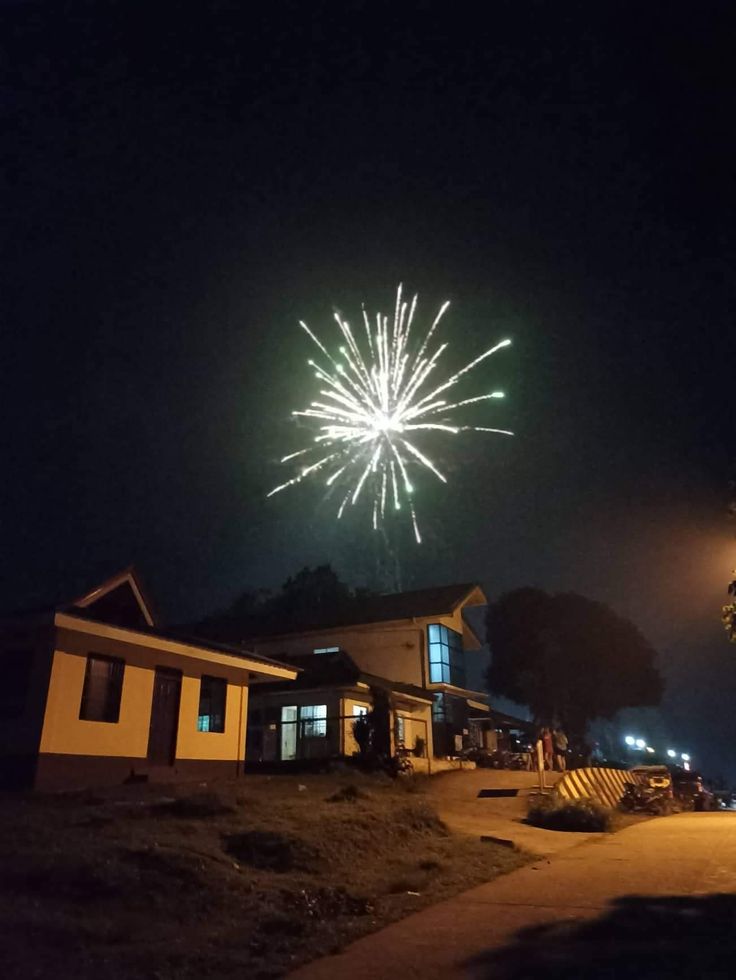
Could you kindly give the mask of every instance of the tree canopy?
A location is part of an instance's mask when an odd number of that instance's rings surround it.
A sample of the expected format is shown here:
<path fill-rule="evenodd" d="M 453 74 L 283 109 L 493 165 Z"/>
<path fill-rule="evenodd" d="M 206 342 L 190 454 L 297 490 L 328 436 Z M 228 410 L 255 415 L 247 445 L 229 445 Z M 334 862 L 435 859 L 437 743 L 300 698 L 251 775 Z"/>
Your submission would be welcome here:
<path fill-rule="evenodd" d="M 549 723 L 558 720 L 572 733 L 582 735 L 590 721 L 597 717 L 610 718 L 621 708 L 659 704 L 663 690 L 663 681 L 656 664 L 657 653 L 635 625 L 603 604 L 574 593 L 551 594 L 536 588 L 523 588 L 506 593 L 487 608 L 487 637 L 492 657 L 487 676 L 489 690 L 529 706 L 537 721 Z"/>
<path fill-rule="evenodd" d="M 329 564 L 313 567 L 305 567 L 287 579 L 276 593 L 265 590 L 243 592 L 224 610 L 208 616 L 194 627 L 196 633 L 217 640 L 233 642 L 276 626 L 286 631 L 307 621 L 335 614 L 366 593 L 366 589 L 353 591 L 343 582 Z"/>

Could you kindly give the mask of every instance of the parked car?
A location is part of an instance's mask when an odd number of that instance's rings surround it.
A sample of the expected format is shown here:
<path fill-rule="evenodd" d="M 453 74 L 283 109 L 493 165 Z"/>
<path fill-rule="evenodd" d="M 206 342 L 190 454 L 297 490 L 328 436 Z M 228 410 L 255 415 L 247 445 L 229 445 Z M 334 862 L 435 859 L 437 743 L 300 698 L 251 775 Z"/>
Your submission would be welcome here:
<path fill-rule="evenodd" d="M 713 794 L 705 785 L 702 776 L 698 773 L 677 768 L 673 768 L 671 772 L 672 776 L 673 792 L 676 802 L 684 809 L 700 811 L 713 809 Z"/>

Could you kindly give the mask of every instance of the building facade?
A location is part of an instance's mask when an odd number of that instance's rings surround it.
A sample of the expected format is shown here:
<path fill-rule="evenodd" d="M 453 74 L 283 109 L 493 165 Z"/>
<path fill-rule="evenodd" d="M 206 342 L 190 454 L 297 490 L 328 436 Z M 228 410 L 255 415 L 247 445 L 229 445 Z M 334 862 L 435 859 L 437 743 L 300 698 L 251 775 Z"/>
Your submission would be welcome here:
<path fill-rule="evenodd" d="M 485 694 L 467 687 L 467 658 L 481 649 L 481 640 L 463 615 L 465 609 L 486 604 L 487 599 L 478 585 L 465 584 L 356 599 L 349 608 L 336 611 L 331 622 L 309 623 L 288 632 L 249 636 L 246 643 L 261 655 L 297 665 L 308 675 L 310 689 L 292 698 L 283 686 L 262 685 L 251 699 L 251 724 L 277 726 L 276 744 L 264 751 L 285 759 L 294 750 L 288 740 L 284 742 L 283 727 L 295 724 L 295 732 L 316 710 L 320 717 L 340 719 L 344 730 L 352 713 L 370 709 L 373 702 L 372 688 L 387 690 L 394 720 L 403 714 L 406 721 L 392 721 L 392 744 L 402 743 L 412 753 L 419 737 L 429 758 L 455 756 L 469 743 L 470 719 L 490 711 Z M 322 682 L 314 664 L 342 655 L 356 667 L 356 683 L 363 683 L 363 690 L 342 685 L 325 670 Z M 341 749 L 340 754 L 349 754 L 350 739 L 321 746 L 324 751 Z"/>
<path fill-rule="evenodd" d="M 46 789 L 66 789 L 123 782 L 127 779 L 177 779 L 234 776 L 243 770 L 249 691 L 264 680 L 294 680 L 297 670 L 232 648 L 186 639 L 159 629 L 133 569 L 128 569 L 69 604 L 6 618 L 0 625 L 0 666 L 6 679 L 0 699 L 0 758 L 5 784 Z"/>

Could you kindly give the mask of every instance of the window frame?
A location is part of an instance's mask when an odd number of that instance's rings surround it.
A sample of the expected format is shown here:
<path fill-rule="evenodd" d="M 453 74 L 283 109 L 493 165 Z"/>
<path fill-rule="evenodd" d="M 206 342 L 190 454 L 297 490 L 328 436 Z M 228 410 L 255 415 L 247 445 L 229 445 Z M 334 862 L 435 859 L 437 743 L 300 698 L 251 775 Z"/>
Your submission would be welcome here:
<path fill-rule="evenodd" d="M 464 688 L 466 680 L 465 663 L 465 653 L 461 634 L 441 623 L 435 623 L 427 625 L 427 654 L 430 683 L 435 684 L 445 683 L 457 687 Z"/>
<path fill-rule="evenodd" d="M 202 674 L 200 678 L 200 688 L 197 717 L 197 732 L 211 734 L 224 734 L 226 726 L 227 694 L 227 679 L 218 676 Z M 213 691 L 221 691 L 221 703 L 217 704 L 214 698 Z M 217 723 L 218 727 L 213 727 L 212 718 L 219 719 Z M 207 712 L 203 711 L 203 704 L 208 707 Z M 207 693 L 205 693 L 205 683 L 207 683 Z M 220 706 L 220 711 L 214 710 Z"/>
<path fill-rule="evenodd" d="M 300 705 L 298 709 L 298 717 L 301 736 L 305 738 L 327 738 L 327 704 L 315 704 L 313 705 Z M 304 715 L 304 712 L 310 710 L 313 712 L 317 710 L 323 710 L 323 714 L 319 714 Z"/>
<path fill-rule="evenodd" d="M 110 724 L 119 724 L 126 662 L 123 658 L 94 653 L 87 653 L 86 662 L 78 715 L 79 720 Z M 102 697 L 93 688 L 99 680 L 93 677 L 93 663 L 104 663 L 108 665 L 108 672 L 105 682 L 105 691 Z"/>

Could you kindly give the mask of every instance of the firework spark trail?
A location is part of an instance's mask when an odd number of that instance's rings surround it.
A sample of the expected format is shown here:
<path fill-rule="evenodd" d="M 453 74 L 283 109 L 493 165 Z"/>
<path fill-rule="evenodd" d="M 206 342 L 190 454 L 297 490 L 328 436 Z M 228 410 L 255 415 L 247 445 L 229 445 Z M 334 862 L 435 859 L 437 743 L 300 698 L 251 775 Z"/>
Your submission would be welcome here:
<path fill-rule="evenodd" d="M 450 303 L 443 303 L 420 343 L 410 342 L 417 305 L 417 294 L 408 303 L 399 284 L 392 320 L 378 312 L 374 324 L 363 306 L 362 319 L 365 336 L 361 343 L 349 324 L 338 312 L 333 315 L 343 341 L 335 356 L 303 321 L 298 322 L 320 352 L 322 363 L 307 361 L 319 382 L 321 400 L 313 400 L 307 408 L 292 412 L 293 416 L 317 421 L 313 444 L 282 457 L 282 464 L 303 456 L 307 458 L 295 476 L 268 492 L 269 497 L 316 474 L 326 475 L 325 484 L 331 488 L 342 476 L 343 494 L 337 515 L 340 519 L 347 505 L 356 505 L 365 486 L 372 497 L 372 525 L 375 530 L 381 526 L 391 499 L 395 512 L 401 509 L 402 500 L 407 504 L 416 541 L 421 542 L 410 476 L 411 467 L 425 468 L 445 484 L 448 480 L 426 452 L 405 437 L 410 432 L 426 440 L 438 433 L 457 435 L 463 432 L 482 432 L 513 435 L 509 430 L 462 423 L 448 416 L 468 406 L 504 397 L 501 391 L 492 391 L 449 402 L 440 396 L 493 354 L 511 344 L 505 339 L 474 358 L 458 371 L 433 386 L 429 383 L 448 344 L 442 342 L 431 352 L 432 340 Z"/>

